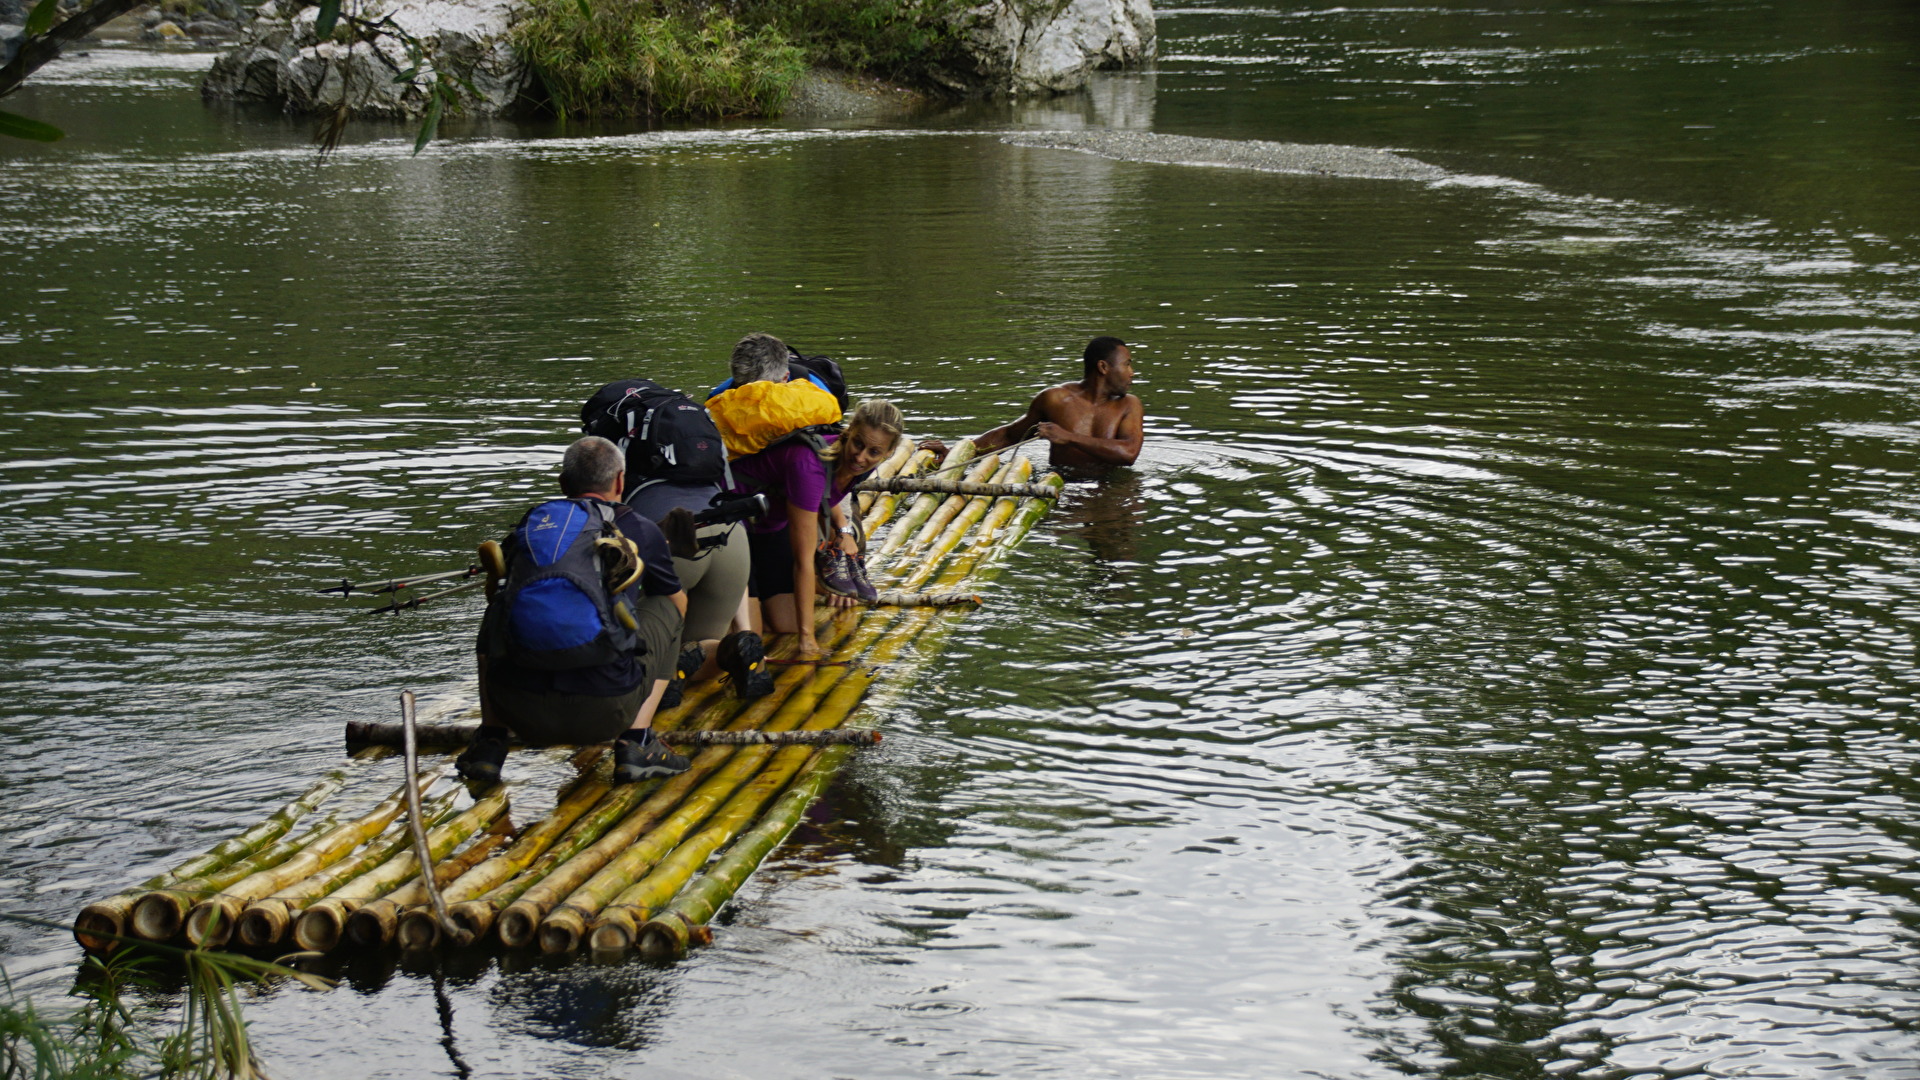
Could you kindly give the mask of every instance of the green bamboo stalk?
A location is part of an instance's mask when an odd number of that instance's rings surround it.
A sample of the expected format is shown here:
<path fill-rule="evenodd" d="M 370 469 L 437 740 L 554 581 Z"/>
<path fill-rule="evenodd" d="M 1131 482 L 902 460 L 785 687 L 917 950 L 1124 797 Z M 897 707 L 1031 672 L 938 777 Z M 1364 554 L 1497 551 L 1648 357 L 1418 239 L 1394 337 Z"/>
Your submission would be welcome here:
<path fill-rule="evenodd" d="M 276 943 L 284 936 L 297 913 L 313 900 L 325 895 L 339 885 L 383 863 L 404 849 L 411 841 L 410 832 L 403 826 L 390 828 L 336 863 L 279 890 L 273 895 L 254 899 L 241 910 L 234 932 L 243 945 L 258 947 Z M 450 792 L 423 809 L 423 815 L 433 821 L 450 812 L 455 799 L 455 793 Z"/>
<path fill-rule="evenodd" d="M 791 830 L 851 750 L 837 747 L 822 752 L 745 837 L 741 839 L 698 881 L 682 890 L 656 917 L 648 918 L 652 908 L 672 894 L 678 883 L 662 868 L 615 899 L 590 929 L 590 941 L 597 953 L 621 953 L 638 935 L 644 954 L 659 957 L 683 955 L 690 942 L 710 940 L 705 923 Z M 932 647 L 957 621 L 939 618 L 933 609 L 918 609 L 907 614 L 882 640 L 868 659 L 892 665 L 892 676 L 882 697 L 899 695 L 910 680 L 909 671 L 896 663 L 899 655 L 911 642 L 924 665 L 933 655 Z M 942 576 L 942 585 L 983 582 L 998 572 L 1001 562 L 988 562 L 986 556 L 1011 550 L 1051 506 L 1051 499 L 1031 498 L 1001 544 L 989 549 L 971 549 L 955 557 Z M 860 706 L 858 694 L 822 705 L 818 718 L 827 724 L 838 723 Z M 873 700 L 848 725 L 870 724 L 884 705 Z M 684 858 L 675 852 L 676 871 L 693 868 L 700 850 L 688 847 Z M 1057 488 L 1064 482 L 1055 474 L 1040 481 Z"/>
<path fill-rule="evenodd" d="M 338 892 L 313 903 L 295 923 L 293 931 L 296 944 L 303 950 L 324 953 L 336 948 L 346 936 L 346 927 L 361 911 L 378 906 L 389 911 L 381 935 L 368 940 L 356 939 L 355 944 L 383 946 L 391 941 L 400 911 L 405 907 L 428 902 L 420 877 L 416 874 L 409 882 L 383 896 L 376 894 L 372 897 L 343 896 Z M 463 851 L 437 862 L 434 867 L 435 883 L 442 886 L 449 884 L 491 854 L 509 839 L 510 823 L 503 815 Z"/>
<path fill-rule="evenodd" d="M 695 822 L 687 822 L 676 832 L 658 828 L 581 890 L 572 895 L 543 925 L 542 946 L 550 951 L 572 951 L 584 937 L 591 941 L 596 952 L 620 952 L 628 947 L 662 880 L 658 872 L 638 882 L 632 881 L 665 856 Z M 885 661 L 912 639 L 910 627 L 924 624 L 926 608 L 899 619 L 893 612 L 868 612 L 843 654 L 859 655 L 873 645 L 872 656 Z M 875 673 L 864 667 L 833 683 L 825 700 L 798 724 L 807 731 L 834 728 L 866 691 Z M 804 754 L 775 761 L 795 764 L 805 759 Z"/>
<path fill-rule="evenodd" d="M 133 936 L 154 941 L 170 941 L 179 931 L 189 910 L 204 897 L 254 873 L 282 864 L 338 825 L 338 814 L 333 813 L 295 837 L 286 838 L 265 849 L 212 874 L 179 882 L 167 888 L 146 893 L 138 898 L 129 916 L 127 927 Z"/>
<path fill-rule="evenodd" d="M 927 518 L 906 546 L 907 557 L 917 557 L 923 554 L 929 545 L 943 532 L 947 525 L 961 510 L 974 501 L 973 497 L 949 495 Z M 999 467 L 1001 454 L 989 454 L 969 467 L 963 478 L 965 482 L 978 483 L 985 482 Z"/>
<path fill-rule="evenodd" d="M 340 915 L 345 923 L 335 927 L 318 918 L 307 931 L 314 942 L 329 942 L 325 945 L 302 945 L 314 951 L 329 951 L 343 940 L 365 947 L 381 947 L 393 941 L 402 912 L 427 908 L 426 888 L 418 877 L 388 894 L 362 903 L 340 900 Z M 500 819 L 481 839 L 468 844 L 467 849 L 434 867 L 434 884 L 444 889 L 476 867 L 501 847 L 513 843 L 513 827 L 507 819 Z M 324 900 L 306 910 L 309 917 L 329 901 Z M 428 911 L 428 921 L 438 933 L 440 922 Z M 293 925 L 297 940 L 306 917 Z"/>
<path fill-rule="evenodd" d="M 878 551 L 870 555 L 870 561 L 877 563 L 886 559 L 894 551 L 908 541 L 925 520 L 947 496 L 940 493 L 922 493 L 911 503 L 905 515 L 895 524 Z M 950 449 L 943 466 L 948 468 L 970 462 L 977 454 L 972 439 L 963 439 Z"/>
<path fill-rule="evenodd" d="M 898 586 L 904 591 L 913 591 L 919 588 L 953 549 L 957 547 L 967 532 L 985 516 L 994 500 L 982 497 L 971 497 L 937 538 L 929 544 L 925 560 L 921 567 L 903 579 Z M 995 474 L 994 483 L 1000 483 L 1016 478 L 1023 480 L 1031 473 L 1031 464 L 1027 459 L 1017 457 Z"/>
<path fill-rule="evenodd" d="M 498 915 L 500 941 L 514 947 L 533 944 L 548 913 L 647 833 L 670 826 L 662 818 L 679 806 L 671 821 L 680 821 L 693 812 L 699 815 L 686 825 L 691 828 L 756 769 L 770 747 L 733 748 L 711 746 L 697 755 L 687 771 L 666 781 L 638 809 L 510 903 Z M 776 675 L 776 693 L 782 679 L 791 679 L 791 688 L 775 709 L 758 702 L 735 722 L 742 729 L 780 730 L 794 726 L 811 711 L 825 688 L 850 670 L 841 666 L 795 667 Z M 853 630 L 854 619 L 836 619 L 824 625 L 822 646 L 834 650 Z"/>
<path fill-rule="evenodd" d="M 110 952 L 118 943 L 117 938 L 127 933 L 127 919 L 142 894 L 170 887 L 217 871 L 266 848 L 346 783 L 346 772 L 337 769 L 252 827 L 215 845 L 211 849 L 111 898 L 87 905 L 76 917 L 72 931 L 83 948 L 95 952 Z"/>
<path fill-rule="evenodd" d="M 901 500 L 901 493 L 894 492 L 882 493 L 867 492 L 859 495 L 862 525 L 869 536 L 877 532 L 893 515 Z M 918 474 L 934 461 L 936 454 L 927 450 L 917 450 L 893 476 L 907 479 Z"/>
<path fill-rule="evenodd" d="M 771 851 L 782 842 L 835 775 L 850 749 L 836 746 L 819 752 L 751 830 L 743 834 L 705 874 L 681 891 L 659 913 L 646 921 L 639 931 L 639 946 L 643 955 L 653 960 L 682 957 L 692 943 L 712 940 L 706 925 L 720 906 L 733 896 Z"/>
<path fill-rule="evenodd" d="M 300 912 L 291 925 L 296 939 L 304 950 L 325 952 L 336 944 L 347 915 L 362 902 L 386 894 L 418 876 L 417 859 L 412 850 L 410 830 L 406 830 L 404 849 L 349 877 L 336 875 L 327 888 L 295 903 L 288 903 L 288 916 Z M 432 830 L 428 837 L 433 861 L 436 866 L 476 831 L 490 827 L 508 811 L 508 797 L 504 785 L 496 785 L 469 808 Z M 269 901 L 257 901 L 243 913 L 240 931 L 244 943 L 257 944 L 246 937 L 250 918 Z M 285 932 L 284 927 L 267 940 L 278 941 Z M 324 949 L 308 942 L 326 940 Z"/>
<path fill-rule="evenodd" d="M 602 835 L 612 822 L 597 810 L 572 825 L 558 841 L 548 840 L 551 849 L 528 861 L 521 862 L 508 875 L 495 875 L 495 882 L 475 894 L 456 887 L 444 896 L 453 918 L 478 939 L 491 930 L 501 910 L 561 864 Z M 775 674 L 774 691 L 746 705 L 733 726 L 755 726 L 771 715 L 806 675 L 803 668 Z M 401 917 L 398 933 L 403 948 L 427 948 L 438 941 L 438 925 L 411 912 Z M 713 706 L 701 714 L 700 723 L 717 723 L 738 703 L 729 698 L 716 698 Z M 791 652 L 791 642 L 782 640 L 773 646 L 769 654 L 777 656 Z M 819 627 L 830 628 L 830 610 L 817 617 Z M 656 785 L 635 785 L 638 794 L 645 794 Z M 702 758 L 696 757 L 692 764 L 698 770 Z M 478 869 L 486 871 L 494 860 Z"/>
<path fill-rule="evenodd" d="M 237 917 L 246 903 L 299 880 L 335 862 L 378 833 L 397 817 L 404 805 L 404 789 L 394 793 L 361 818 L 335 828 L 279 866 L 250 875 L 195 906 L 188 914 L 184 928 L 189 942 L 199 947 L 224 945 L 232 935 Z M 423 789 L 439 777 L 437 772 L 421 777 Z"/>

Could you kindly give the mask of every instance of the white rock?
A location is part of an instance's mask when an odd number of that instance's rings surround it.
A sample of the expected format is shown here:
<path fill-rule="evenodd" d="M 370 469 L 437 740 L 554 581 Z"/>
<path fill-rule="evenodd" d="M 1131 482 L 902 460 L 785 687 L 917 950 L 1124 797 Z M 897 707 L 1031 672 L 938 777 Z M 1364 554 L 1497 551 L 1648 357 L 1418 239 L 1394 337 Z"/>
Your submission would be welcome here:
<path fill-rule="evenodd" d="M 942 73 L 942 80 L 957 90 L 1020 94 L 1065 92 L 1083 87 L 1094 70 L 1138 65 L 1153 56 L 1157 28 L 1150 0 L 991 0 L 968 10 L 959 20 L 966 70 Z"/>

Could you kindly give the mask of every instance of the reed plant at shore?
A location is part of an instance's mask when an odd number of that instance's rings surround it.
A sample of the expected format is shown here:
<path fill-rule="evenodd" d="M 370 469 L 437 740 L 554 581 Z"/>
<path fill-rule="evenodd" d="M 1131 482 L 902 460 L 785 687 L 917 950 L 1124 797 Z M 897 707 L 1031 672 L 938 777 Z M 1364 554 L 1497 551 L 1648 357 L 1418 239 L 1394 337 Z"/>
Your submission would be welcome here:
<path fill-rule="evenodd" d="M 514 45 L 535 70 L 553 112 L 561 116 L 729 117 L 778 114 L 808 66 L 803 52 L 774 27 L 739 23 L 722 9 L 648 0 L 533 0 L 513 31 Z"/>
<path fill-rule="evenodd" d="M 86 959 L 71 995 L 82 1002 L 76 1009 L 49 1016 L 9 987 L 0 996 L 0 1076 L 68 1080 L 142 1080 L 160 1076 L 172 1080 L 251 1080 L 265 1075 L 250 1042 L 239 993 L 239 985 L 288 978 L 321 990 L 333 986 L 330 981 L 274 963 L 228 953 L 142 943 L 141 950 L 98 951 Z M 124 993 L 129 987 L 154 983 L 153 964 L 163 958 L 179 962 L 186 992 L 177 1025 L 154 1012 L 136 1008 Z M 16 914 L 0 912 L 0 920 L 56 930 L 61 924 Z"/>

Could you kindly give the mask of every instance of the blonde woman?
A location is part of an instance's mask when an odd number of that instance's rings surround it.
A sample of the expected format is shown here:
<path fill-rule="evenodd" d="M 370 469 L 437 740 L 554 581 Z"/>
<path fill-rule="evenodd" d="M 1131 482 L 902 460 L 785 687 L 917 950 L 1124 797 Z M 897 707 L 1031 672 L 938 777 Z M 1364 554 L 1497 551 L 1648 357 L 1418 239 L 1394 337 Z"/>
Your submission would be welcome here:
<path fill-rule="evenodd" d="M 900 439 L 904 421 L 897 407 L 886 400 L 869 400 L 856 407 L 845 432 L 818 453 L 803 440 L 792 440 L 733 463 L 736 489 L 765 492 L 773 508 L 762 518 L 749 523 L 747 535 L 752 564 L 750 595 L 758 599 L 763 625 L 774 633 L 797 633 L 802 656 L 819 656 L 811 615 L 816 595 L 825 590 L 832 606 L 846 607 L 874 595 L 859 567 L 860 544 L 843 502 L 849 490 L 888 457 Z M 833 550 L 846 557 L 827 580 L 821 580 L 816 572 L 816 551 L 821 549 L 821 506 L 826 505 Z"/>

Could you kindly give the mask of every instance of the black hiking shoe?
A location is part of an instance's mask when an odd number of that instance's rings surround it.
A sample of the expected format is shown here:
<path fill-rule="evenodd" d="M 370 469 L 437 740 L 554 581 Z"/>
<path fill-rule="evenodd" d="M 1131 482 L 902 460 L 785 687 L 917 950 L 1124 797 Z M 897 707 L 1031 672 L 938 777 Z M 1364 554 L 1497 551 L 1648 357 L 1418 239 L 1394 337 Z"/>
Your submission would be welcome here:
<path fill-rule="evenodd" d="M 483 727 L 476 734 L 472 743 L 455 761 L 455 770 L 466 780 L 478 783 L 493 783 L 499 780 L 502 766 L 509 751 L 509 743 L 503 729 L 491 729 Z"/>
<path fill-rule="evenodd" d="M 738 631 L 723 639 L 718 646 L 716 662 L 742 699 L 753 699 L 771 693 L 775 686 L 765 658 L 764 645 L 760 636 L 750 631 Z"/>
<path fill-rule="evenodd" d="M 677 660 L 675 673 L 661 699 L 659 708 L 671 708 L 679 706 L 683 699 L 685 685 L 705 662 L 705 651 L 699 644 L 695 643 L 683 650 Z"/>
<path fill-rule="evenodd" d="M 631 783 L 670 776 L 687 771 L 690 761 L 684 756 L 674 753 L 648 729 L 625 733 L 613 743 L 615 764 L 613 779 L 615 783 Z"/>

